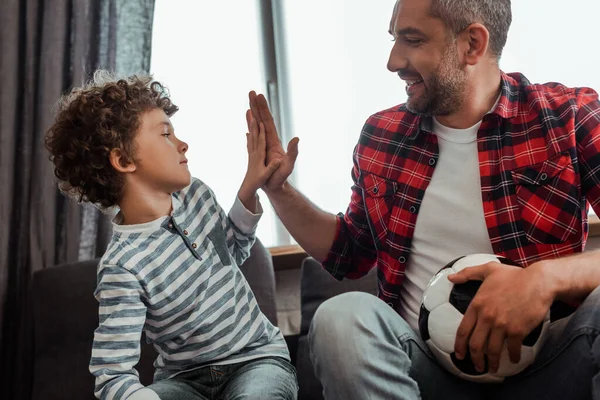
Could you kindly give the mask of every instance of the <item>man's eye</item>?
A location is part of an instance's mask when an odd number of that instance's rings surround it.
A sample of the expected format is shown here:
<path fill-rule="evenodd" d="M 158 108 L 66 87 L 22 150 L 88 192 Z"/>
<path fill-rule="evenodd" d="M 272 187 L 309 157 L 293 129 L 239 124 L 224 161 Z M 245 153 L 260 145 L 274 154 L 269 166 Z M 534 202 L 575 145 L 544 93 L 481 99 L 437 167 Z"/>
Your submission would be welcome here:
<path fill-rule="evenodd" d="M 162 135 L 168 138 L 171 134 L 169 133 L 165 133 Z"/>
<path fill-rule="evenodd" d="M 422 40 L 420 39 L 416 39 L 406 38 L 405 37 L 404 42 L 409 45 L 414 46 L 422 44 Z"/>

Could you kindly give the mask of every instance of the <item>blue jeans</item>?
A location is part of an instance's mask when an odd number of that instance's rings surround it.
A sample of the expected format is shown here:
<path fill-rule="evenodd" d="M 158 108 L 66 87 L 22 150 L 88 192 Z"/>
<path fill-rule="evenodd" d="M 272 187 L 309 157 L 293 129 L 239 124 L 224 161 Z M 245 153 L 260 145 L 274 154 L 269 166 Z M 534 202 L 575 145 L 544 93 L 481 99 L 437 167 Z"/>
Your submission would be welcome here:
<path fill-rule="evenodd" d="M 235 364 L 203 367 L 177 375 L 175 377 L 159 381 L 147 387 L 154 390 L 162 400 L 284 400 L 293 400 L 297 398 L 298 387 L 295 369 L 288 361 L 278 357 L 263 358 Z"/>
<path fill-rule="evenodd" d="M 533 364 L 520 374 L 510 378 L 499 384 L 478 384 L 463 380 L 445 371 L 436 361 L 417 333 L 388 305 L 371 294 L 355 292 L 343 294 L 324 302 L 316 312 L 308 336 L 312 360 L 316 375 L 322 384 L 325 399 L 362 400 L 396 399 L 411 400 L 465 399 L 558 400 L 600 399 L 600 338 L 600 288 L 597 288 L 570 317 L 551 324 L 549 336 Z"/>

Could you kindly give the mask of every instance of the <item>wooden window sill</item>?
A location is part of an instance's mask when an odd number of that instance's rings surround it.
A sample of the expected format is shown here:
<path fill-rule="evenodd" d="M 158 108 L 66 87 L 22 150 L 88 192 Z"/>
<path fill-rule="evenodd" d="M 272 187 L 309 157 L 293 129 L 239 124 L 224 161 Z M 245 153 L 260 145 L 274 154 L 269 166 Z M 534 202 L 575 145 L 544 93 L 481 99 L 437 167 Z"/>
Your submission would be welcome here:
<path fill-rule="evenodd" d="M 300 246 L 296 245 L 289 245 L 285 246 L 280 246 L 268 248 L 268 249 L 271 254 L 275 271 L 287 270 L 300 268 L 303 260 L 308 256 Z"/>

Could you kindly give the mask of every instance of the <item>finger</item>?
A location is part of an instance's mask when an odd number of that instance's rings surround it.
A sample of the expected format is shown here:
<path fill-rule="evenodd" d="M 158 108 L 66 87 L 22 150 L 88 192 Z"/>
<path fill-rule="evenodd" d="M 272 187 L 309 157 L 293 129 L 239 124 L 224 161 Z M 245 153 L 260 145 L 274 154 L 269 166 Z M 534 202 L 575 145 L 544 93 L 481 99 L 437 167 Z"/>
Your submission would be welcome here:
<path fill-rule="evenodd" d="M 491 322 L 484 319 L 479 316 L 477 323 L 469 340 L 469 350 L 472 362 L 478 372 L 483 372 L 485 369 L 485 353 L 486 347 L 491 330 Z"/>
<path fill-rule="evenodd" d="M 258 138 L 259 132 L 257 124 L 257 120 L 252 120 L 252 128 L 251 132 L 252 140 L 252 149 L 255 150 L 257 149 L 258 143 Z"/>
<path fill-rule="evenodd" d="M 258 104 L 257 99 L 257 95 L 255 91 L 250 91 L 249 94 L 249 102 L 251 113 L 254 119 L 256 119 L 260 120 L 260 113 Z"/>
<path fill-rule="evenodd" d="M 248 130 L 250 130 L 251 121 L 253 120 L 252 112 L 249 108 L 246 113 L 246 119 Z"/>
<path fill-rule="evenodd" d="M 458 359 L 463 360 L 467 352 L 467 347 L 469 338 L 477 322 L 477 316 L 475 311 L 470 307 L 468 307 L 466 312 L 461 321 L 456 333 L 455 344 L 455 354 Z"/>
<path fill-rule="evenodd" d="M 262 122 L 266 124 L 273 123 L 274 123 L 274 120 L 272 115 L 268 106 L 267 100 L 263 94 L 260 94 L 256 96 L 256 101 L 258 106 L 258 110 L 260 117 L 260 122 Z"/>
<path fill-rule="evenodd" d="M 246 134 L 247 144 L 247 151 L 249 154 L 252 150 L 251 146 L 251 142 L 250 133 L 247 132 Z"/>
<path fill-rule="evenodd" d="M 282 162 L 281 159 L 276 159 L 272 161 L 271 161 L 267 167 L 266 168 L 266 176 L 270 177 L 280 166 Z"/>
<path fill-rule="evenodd" d="M 263 94 L 257 96 L 256 102 L 257 101 L 260 118 L 259 122 L 263 122 L 265 125 L 265 131 L 268 136 L 267 140 L 280 141 L 272 114 L 268 106 L 267 101 Z"/>
<path fill-rule="evenodd" d="M 479 266 L 469 267 L 465 268 L 457 273 L 452 274 L 448 275 L 448 279 L 455 284 L 459 284 L 464 283 L 470 280 L 484 280 L 488 273 L 488 269 L 487 265 L 481 265 Z"/>
<path fill-rule="evenodd" d="M 266 137 L 264 124 L 262 122 L 259 124 L 258 145 L 258 149 L 262 154 L 266 153 Z"/>
<path fill-rule="evenodd" d="M 489 364 L 489 368 L 490 372 L 495 373 L 497 372 L 499 366 L 500 354 L 503 348 L 505 340 L 506 332 L 504 328 L 500 327 L 496 327 L 490 332 L 489 340 L 487 346 L 487 355 Z"/>
<path fill-rule="evenodd" d="M 521 337 L 513 336 L 509 336 L 507 340 L 507 348 L 509 353 L 509 357 L 512 363 L 517 363 L 520 361 L 521 349 L 523 339 Z"/>
<path fill-rule="evenodd" d="M 298 150 L 299 138 L 295 137 L 288 143 L 287 152 L 288 157 L 290 158 L 292 163 L 294 163 L 295 162 L 298 155 Z"/>

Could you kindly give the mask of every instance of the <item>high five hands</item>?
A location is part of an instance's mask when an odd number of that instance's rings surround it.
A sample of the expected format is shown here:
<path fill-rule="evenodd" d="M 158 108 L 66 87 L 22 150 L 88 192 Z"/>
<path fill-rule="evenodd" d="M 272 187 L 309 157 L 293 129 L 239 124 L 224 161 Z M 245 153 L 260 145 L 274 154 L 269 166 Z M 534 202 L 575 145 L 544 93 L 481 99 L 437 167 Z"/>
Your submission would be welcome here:
<path fill-rule="evenodd" d="M 279 190 L 283 187 L 293 170 L 296 159 L 298 155 L 298 144 L 299 140 L 296 136 L 288 143 L 287 152 L 283 149 L 281 141 L 279 138 L 273 117 L 270 111 L 265 97 L 261 94 L 256 94 L 253 90 L 249 94 L 250 109 L 246 114 L 246 118 L 249 131 L 255 124 L 264 126 L 266 142 L 266 154 L 265 165 L 271 165 L 276 159 L 279 166 L 273 173 L 262 188 L 267 194 L 275 192 Z"/>

